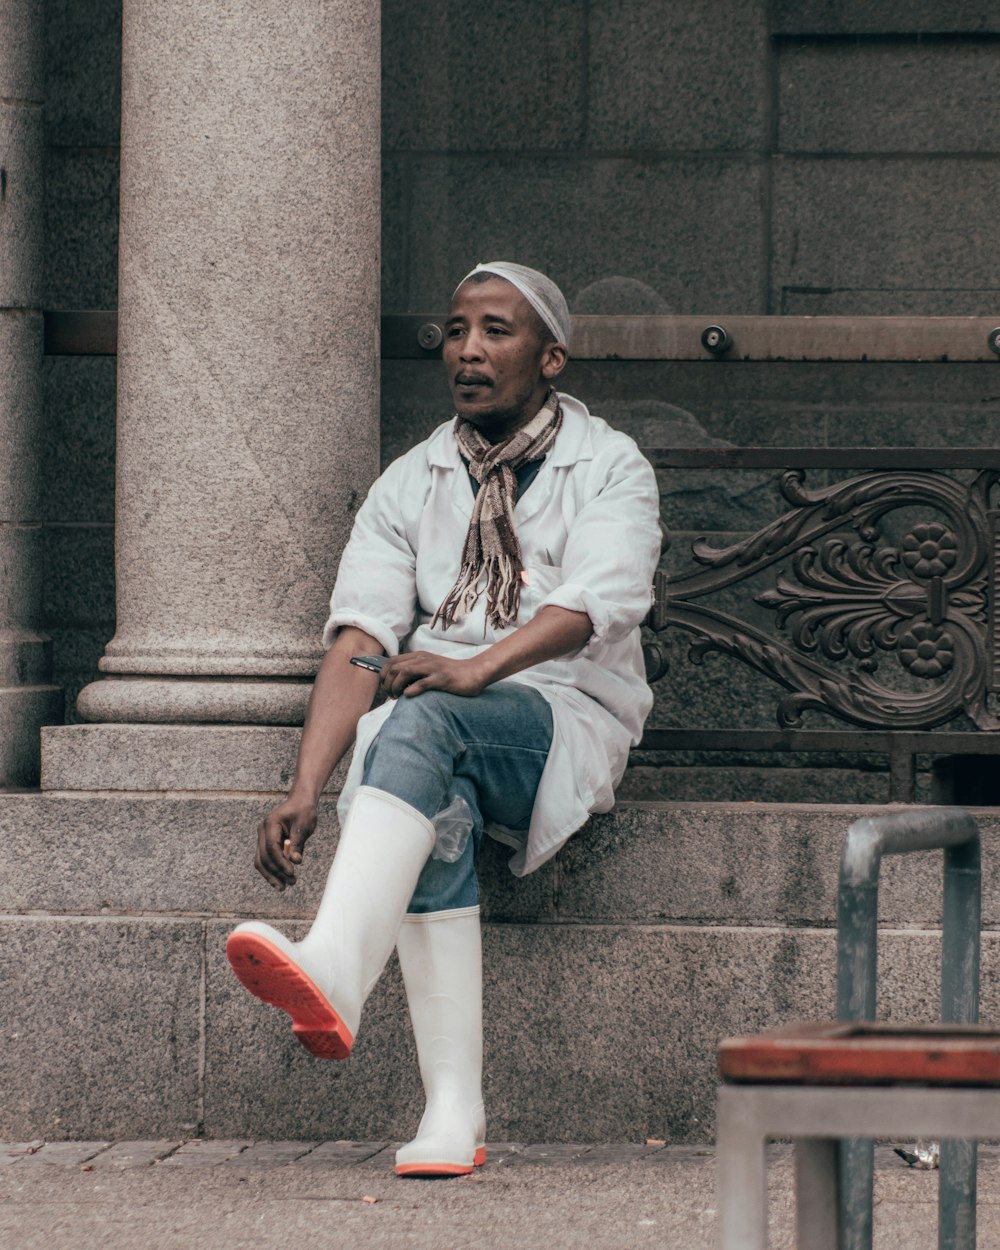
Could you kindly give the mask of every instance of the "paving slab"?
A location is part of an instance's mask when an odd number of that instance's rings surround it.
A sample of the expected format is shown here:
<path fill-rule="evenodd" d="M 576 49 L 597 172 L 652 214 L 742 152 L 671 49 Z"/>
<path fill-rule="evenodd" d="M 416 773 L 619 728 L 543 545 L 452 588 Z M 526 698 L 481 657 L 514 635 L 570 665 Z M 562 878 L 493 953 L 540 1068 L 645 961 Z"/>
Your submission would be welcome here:
<path fill-rule="evenodd" d="M 119 1169 L 145 1167 L 165 1160 L 184 1143 L 175 1139 L 157 1139 L 115 1143 L 91 1160 L 95 1169 L 100 1168 L 115 1168 Z"/>
<path fill-rule="evenodd" d="M 107 1149 L 109 1143 L 105 1141 L 58 1141 L 45 1143 L 40 1149 L 26 1151 L 21 1161 L 20 1167 L 41 1166 L 78 1166 L 88 1162 Z"/>
<path fill-rule="evenodd" d="M 304 1141 L 280 1141 L 278 1142 L 256 1142 L 223 1161 L 222 1166 L 237 1167 L 263 1167 L 280 1166 L 295 1162 L 310 1153 L 320 1143 Z"/>
<path fill-rule="evenodd" d="M 45 1144 L 44 1140 L 38 1139 L 30 1142 L 11 1142 L 0 1144 L 0 1166 L 8 1166 L 21 1160 L 27 1156 L 40 1150 Z"/>
<path fill-rule="evenodd" d="M 28 1250 L 135 1250 L 183 1250 L 210 1245 L 213 1250 L 284 1250 L 291 1244 L 321 1245 L 331 1250 L 577 1250 L 634 1250 L 667 1246 L 693 1250 L 714 1250 L 718 1231 L 713 1149 L 646 1143 L 499 1143 L 487 1146 L 490 1162 L 470 1176 L 442 1181 L 407 1181 L 392 1174 L 392 1146 L 382 1142 L 326 1141 L 293 1162 L 278 1162 L 289 1149 L 309 1146 L 304 1142 L 236 1142 L 186 1141 L 172 1157 L 197 1157 L 205 1163 L 194 1167 L 155 1165 L 82 1171 L 70 1158 L 95 1143 L 60 1143 L 51 1167 L 10 1167 L 0 1178 L 0 1246 Z M 876 1151 L 875 1250 L 911 1250 L 936 1243 L 937 1173 L 910 1170 L 885 1146 Z M 793 1250 L 792 1150 L 779 1144 L 769 1149 L 769 1225 L 771 1250 Z M 982 1148 L 979 1175 L 979 1246 L 1000 1245 L 1000 1151 Z M 117 1141 L 102 1157 L 137 1158 L 159 1143 Z M 273 1166 L 231 1167 L 231 1151 L 240 1148 L 248 1160 L 274 1154 Z M 22 1152 L 38 1143 L 0 1143 L 0 1155 Z M 493 1162 L 505 1151 L 519 1164 Z"/>
<path fill-rule="evenodd" d="M 553 1143 L 529 1145 L 511 1153 L 503 1160 L 504 1166 L 508 1167 L 533 1165 L 538 1166 L 556 1166 L 563 1167 L 581 1161 L 589 1152 L 590 1147 L 583 1143 Z"/>
<path fill-rule="evenodd" d="M 663 1153 L 666 1142 L 656 1143 L 618 1143 L 594 1145 L 588 1148 L 585 1158 L 588 1163 L 613 1163 L 636 1162 L 658 1153 Z"/>
<path fill-rule="evenodd" d="M 212 1167 L 229 1162 L 248 1148 L 252 1143 L 242 1140 L 216 1139 L 218 1140 L 193 1140 L 186 1142 L 162 1162 L 163 1167 L 199 1168 Z"/>
<path fill-rule="evenodd" d="M 321 1143 L 298 1161 L 301 1166 L 317 1167 L 342 1166 L 361 1163 L 377 1155 L 388 1147 L 386 1142 L 327 1141 Z"/>

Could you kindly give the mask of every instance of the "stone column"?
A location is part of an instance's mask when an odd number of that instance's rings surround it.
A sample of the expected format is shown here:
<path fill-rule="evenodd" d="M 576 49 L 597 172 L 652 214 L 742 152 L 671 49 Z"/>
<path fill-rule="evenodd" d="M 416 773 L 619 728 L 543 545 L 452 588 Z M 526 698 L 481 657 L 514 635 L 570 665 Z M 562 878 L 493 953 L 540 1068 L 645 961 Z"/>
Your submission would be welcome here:
<path fill-rule="evenodd" d="M 380 46 L 379 5 L 375 0 L 130 0 L 124 5 L 116 530 L 117 630 L 99 666 L 110 677 L 87 686 L 77 704 L 84 718 L 102 721 L 219 721 L 291 724 L 299 721 L 321 652 L 319 636 L 340 553 L 378 462 Z"/>
<path fill-rule="evenodd" d="M 51 672 L 51 642 L 40 631 L 43 556 L 39 509 L 39 443 L 42 412 L 41 373 L 44 330 L 41 309 L 43 209 L 42 192 L 42 0 L 0 0 L 0 786 L 29 786 L 38 783 L 39 726 L 63 719 L 62 691 L 48 683 Z"/>

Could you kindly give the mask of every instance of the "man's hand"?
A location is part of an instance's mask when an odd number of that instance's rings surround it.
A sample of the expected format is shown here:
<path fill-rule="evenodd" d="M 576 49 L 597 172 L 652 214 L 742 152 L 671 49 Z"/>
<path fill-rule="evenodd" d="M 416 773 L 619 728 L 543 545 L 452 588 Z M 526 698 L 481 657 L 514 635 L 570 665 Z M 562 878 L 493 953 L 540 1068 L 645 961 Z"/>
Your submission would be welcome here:
<path fill-rule="evenodd" d="M 296 881 L 295 866 L 301 863 L 305 843 L 314 831 L 317 823 L 317 808 L 315 803 L 290 796 L 268 814 L 257 828 L 258 840 L 254 866 L 267 882 L 280 892 Z"/>
<path fill-rule="evenodd" d="M 316 828 L 318 800 L 332 771 L 353 742 L 360 717 L 370 709 L 376 685 L 375 674 L 350 664 L 351 656 L 383 653 L 378 641 L 355 627 L 344 627 L 324 657 L 311 694 L 290 793 L 258 826 L 254 866 L 271 887 L 281 891 L 296 881 L 295 865 L 301 864 L 304 845 Z"/>
<path fill-rule="evenodd" d="M 404 696 L 411 697 L 428 690 L 440 690 L 466 697 L 478 695 L 490 682 L 484 665 L 475 657 L 467 659 L 454 659 L 424 651 L 417 651 L 400 654 L 388 660 L 380 672 L 380 685 L 392 697 Z"/>
<path fill-rule="evenodd" d="M 424 651 L 402 653 L 388 660 L 380 672 L 380 686 L 392 697 L 403 695 L 410 697 L 435 689 L 469 697 L 477 695 L 494 682 L 535 665 L 580 650 L 591 636 L 592 624 L 586 613 L 551 605 L 543 608 L 532 620 L 468 659 L 454 659 Z"/>

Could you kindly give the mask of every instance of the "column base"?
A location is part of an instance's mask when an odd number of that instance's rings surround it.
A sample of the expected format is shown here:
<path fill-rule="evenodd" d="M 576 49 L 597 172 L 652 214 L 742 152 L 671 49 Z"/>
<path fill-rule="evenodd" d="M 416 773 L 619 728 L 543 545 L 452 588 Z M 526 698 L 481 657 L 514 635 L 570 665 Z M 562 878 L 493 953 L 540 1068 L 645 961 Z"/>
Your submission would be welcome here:
<path fill-rule="evenodd" d="M 260 681 L 217 678 L 197 679 L 181 678 L 109 677 L 90 684 L 81 691 L 77 700 L 77 712 L 86 721 L 120 723 L 198 723 L 275 725 L 296 726 L 303 724 L 312 682 L 300 681 Z"/>

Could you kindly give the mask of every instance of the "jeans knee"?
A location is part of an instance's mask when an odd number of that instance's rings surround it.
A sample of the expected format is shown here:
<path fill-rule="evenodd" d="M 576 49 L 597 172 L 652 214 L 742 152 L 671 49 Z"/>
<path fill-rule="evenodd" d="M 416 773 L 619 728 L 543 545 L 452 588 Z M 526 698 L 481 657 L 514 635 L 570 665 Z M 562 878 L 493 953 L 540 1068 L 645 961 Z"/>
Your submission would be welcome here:
<path fill-rule="evenodd" d="M 454 737 L 454 719 L 448 702 L 456 697 L 440 691 L 429 691 L 413 698 L 399 697 L 379 735 L 388 741 L 398 737 L 409 744 L 429 740 L 435 744 Z"/>

